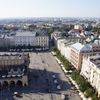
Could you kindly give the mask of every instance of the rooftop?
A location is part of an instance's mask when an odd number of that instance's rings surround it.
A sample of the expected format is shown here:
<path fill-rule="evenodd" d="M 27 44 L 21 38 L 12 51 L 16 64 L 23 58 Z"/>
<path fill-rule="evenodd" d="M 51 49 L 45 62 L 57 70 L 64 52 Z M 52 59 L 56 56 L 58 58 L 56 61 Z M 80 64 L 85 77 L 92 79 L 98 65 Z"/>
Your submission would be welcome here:
<path fill-rule="evenodd" d="M 9 55 L 11 56 L 6 55 L 2 55 L 2 57 L 0 54 L 0 60 L 1 60 L 5 59 L 3 60 L 11 59 L 9 60 L 13 59 L 11 60 L 16 59 L 16 60 L 19 59 L 23 59 L 23 57 L 21 56 L 13 56 Z"/>
<path fill-rule="evenodd" d="M 76 43 L 70 46 L 81 52 L 84 51 L 82 52 L 87 51 L 92 51 L 92 46 L 89 44 L 84 44 L 84 45 L 80 43 Z"/>
<path fill-rule="evenodd" d="M 90 61 L 98 67 L 100 67 L 100 55 L 94 55 L 96 56 L 91 56 L 90 59 Z"/>
<path fill-rule="evenodd" d="M 66 42 L 66 39 L 59 38 L 58 41 L 61 42 Z"/>
<path fill-rule="evenodd" d="M 9 66 L 7 66 L 9 70 L 4 69 L 6 70 L 0 70 L 0 79 L 9 78 L 17 78 L 18 77 L 19 78 L 26 74 L 27 74 L 27 67 L 23 65 L 12 65 L 14 66 L 11 65 Z"/>
<path fill-rule="evenodd" d="M 19 32 L 21 31 L 15 33 L 17 34 L 14 36 L 36 36 L 36 32 L 24 31 Z"/>
<path fill-rule="evenodd" d="M 21 53 L 15 52 L 0 52 L 0 56 L 6 55 L 10 56 L 11 55 L 15 56 L 20 55 L 26 55 L 29 54 L 24 52 L 24 53 L 19 52 Z"/>
<path fill-rule="evenodd" d="M 1 52 L 0 53 L 0 60 L 5 59 L 23 59 L 23 56 L 26 56 L 26 54 L 20 53 L 11 53 L 7 52 L 9 53 Z"/>

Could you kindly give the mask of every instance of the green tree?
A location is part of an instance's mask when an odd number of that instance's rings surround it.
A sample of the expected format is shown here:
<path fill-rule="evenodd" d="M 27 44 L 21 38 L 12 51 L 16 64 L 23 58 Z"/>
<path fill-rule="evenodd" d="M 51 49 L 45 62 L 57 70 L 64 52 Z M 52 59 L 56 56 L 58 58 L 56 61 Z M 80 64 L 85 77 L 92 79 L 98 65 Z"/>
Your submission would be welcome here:
<path fill-rule="evenodd" d="M 51 32 L 52 34 L 54 30 L 53 29 L 53 28 L 47 28 L 47 31 L 50 36 L 51 34 Z"/>
<path fill-rule="evenodd" d="M 84 80 L 82 80 L 79 86 L 79 88 L 82 92 L 86 92 L 85 91 L 88 87 L 88 83 Z"/>
<path fill-rule="evenodd" d="M 92 100 L 100 100 L 95 93 L 92 97 Z"/>
<path fill-rule="evenodd" d="M 94 27 L 92 31 L 94 32 L 98 32 L 96 33 L 100 34 L 100 27 Z"/>
<path fill-rule="evenodd" d="M 94 28 L 90 25 L 86 27 L 88 28 L 84 29 L 87 31 L 90 31 Z"/>
<path fill-rule="evenodd" d="M 78 71 L 74 71 L 71 75 L 72 79 L 75 80 L 76 80 L 79 75 L 79 72 Z"/>
<path fill-rule="evenodd" d="M 88 88 L 85 92 L 85 96 L 88 97 L 92 96 L 93 94 L 94 93 L 92 88 Z"/>

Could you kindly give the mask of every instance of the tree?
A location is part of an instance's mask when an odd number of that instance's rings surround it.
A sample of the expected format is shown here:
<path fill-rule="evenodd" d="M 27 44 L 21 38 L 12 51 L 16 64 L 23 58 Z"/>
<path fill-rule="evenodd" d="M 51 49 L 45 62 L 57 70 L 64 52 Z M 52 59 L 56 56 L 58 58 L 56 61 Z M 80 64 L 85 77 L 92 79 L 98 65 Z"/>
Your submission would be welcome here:
<path fill-rule="evenodd" d="M 79 88 L 82 92 L 86 92 L 85 91 L 88 87 L 88 83 L 84 80 L 82 80 L 79 86 Z"/>
<path fill-rule="evenodd" d="M 78 75 L 77 79 L 76 77 L 76 82 L 79 86 L 81 83 L 82 82 L 84 82 L 83 78 L 81 77 L 83 76 Z"/>
<path fill-rule="evenodd" d="M 56 52 L 58 50 L 56 49 L 58 48 L 54 47 L 53 46 L 52 51 Z"/>
<path fill-rule="evenodd" d="M 94 32 L 98 32 L 96 33 L 100 34 L 100 27 L 94 27 L 92 31 Z"/>
<path fill-rule="evenodd" d="M 53 29 L 53 28 L 48 28 L 47 31 L 50 36 L 51 34 L 51 32 L 52 34 L 54 30 Z"/>
<path fill-rule="evenodd" d="M 71 75 L 72 79 L 75 80 L 76 80 L 79 75 L 79 72 L 78 71 L 74 71 Z"/>
<path fill-rule="evenodd" d="M 100 100 L 96 95 L 95 93 L 92 97 L 92 100 Z"/>
<path fill-rule="evenodd" d="M 86 27 L 88 28 L 84 29 L 87 31 L 90 31 L 94 28 L 90 25 Z"/>
<path fill-rule="evenodd" d="M 85 92 L 85 96 L 88 97 L 92 96 L 93 94 L 94 93 L 92 88 L 88 88 Z"/>

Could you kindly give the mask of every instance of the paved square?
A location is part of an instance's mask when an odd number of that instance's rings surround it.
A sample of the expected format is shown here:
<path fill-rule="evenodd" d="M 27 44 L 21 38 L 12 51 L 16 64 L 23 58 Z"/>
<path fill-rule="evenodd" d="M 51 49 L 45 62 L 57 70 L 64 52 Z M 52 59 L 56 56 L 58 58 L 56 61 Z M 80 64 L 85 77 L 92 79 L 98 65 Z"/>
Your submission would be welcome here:
<path fill-rule="evenodd" d="M 1 96 L 0 95 L 1 99 L 0 100 L 14 100 L 11 97 L 13 96 L 13 92 L 17 91 L 18 92 L 22 94 L 23 96 L 23 98 L 15 98 L 15 100 L 61 100 L 61 94 L 66 94 L 69 99 L 67 100 L 81 100 L 77 93 L 75 91 L 71 90 L 71 86 L 72 87 L 66 76 L 64 74 L 59 65 L 56 61 L 53 55 L 49 52 L 43 52 L 39 53 L 29 53 L 30 57 L 30 62 L 29 69 L 30 73 L 29 74 L 29 85 L 28 87 L 20 88 L 15 88 L 5 91 L 5 90 L 0 92 Z M 56 81 L 56 82 L 53 81 L 57 80 Z"/>

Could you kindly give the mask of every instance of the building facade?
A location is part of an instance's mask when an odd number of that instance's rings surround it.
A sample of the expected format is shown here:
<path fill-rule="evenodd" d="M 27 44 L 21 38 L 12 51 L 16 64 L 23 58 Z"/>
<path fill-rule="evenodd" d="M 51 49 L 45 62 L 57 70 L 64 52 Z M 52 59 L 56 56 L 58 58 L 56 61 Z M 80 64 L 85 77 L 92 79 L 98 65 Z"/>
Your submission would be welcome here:
<path fill-rule="evenodd" d="M 17 55 L 13 56 L 9 55 L 11 56 L 7 55 L 4 55 L 6 56 L 0 56 L 0 68 L 3 66 L 15 65 L 19 65 L 23 63 L 24 65 L 24 58 L 19 56 L 15 56 Z"/>
<path fill-rule="evenodd" d="M 40 36 L 36 37 L 36 45 L 43 48 L 44 49 L 49 49 L 49 37 L 47 36 Z"/>
<path fill-rule="evenodd" d="M 44 34 L 43 36 L 43 34 L 39 34 L 37 37 L 36 32 L 24 31 L 17 31 L 19 32 L 15 32 L 17 33 L 12 36 L 8 35 L 10 36 L 4 36 L 0 37 L 0 41 L 3 41 L 1 42 L 0 42 L 0 46 L 1 48 L 4 47 L 21 46 L 30 46 L 28 45 L 35 47 L 39 47 L 39 46 L 46 49 L 49 49 L 49 36 Z"/>
<path fill-rule="evenodd" d="M 83 30 L 83 29 L 82 25 L 76 24 L 75 26 L 74 24 L 74 29 Z"/>
<path fill-rule="evenodd" d="M 89 45 L 83 45 L 80 43 L 76 43 L 72 45 L 71 46 L 71 50 L 70 53 L 71 51 L 70 56 L 71 61 L 70 59 L 72 65 L 77 69 L 80 70 L 81 69 L 82 59 L 83 55 L 87 53 L 87 52 L 91 52 L 92 50 L 91 46 Z"/>
<path fill-rule="evenodd" d="M 73 42 L 68 41 L 70 40 L 64 39 L 58 39 L 57 43 L 57 47 L 58 49 L 65 58 L 69 61 L 70 61 L 70 45 L 75 43 Z"/>
<path fill-rule="evenodd" d="M 24 86 L 28 85 L 28 72 L 29 58 L 28 54 L 17 54 L 15 55 L 0 55 L 0 88 L 4 88 L 8 86 L 16 86 L 14 85 L 20 86 Z"/>
<path fill-rule="evenodd" d="M 27 32 L 17 32 L 15 36 L 12 38 L 14 38 L 15 46 L 20 45 L 24 46 L 23 45 L 29 46 L 27 45 L 34 46 L 36 45 L 36 40 L 35 35 L 36 37 L 36 32 L 29 32 L 25 31 Z"/>
<path fill-rule="evenodd" d="M 70 52 L 70 58 L 71 60 L 70 61 L 73 66 L 78 70 L 80 70 L 82 66 L 83 60 L 83 56 L 87 56 L 87 57 L 92 55 L 99 54 L 100 54 L 100 46 L 95 44 L 96 45 L 92 44 L 84 44 L 84 45 L 80 43 L 76 43 L 72 45 L 71 48 L 71 52 L 70 50 L 71 54 Z"/>
<path fill-rule="evenodd" d="M 88 80 L 88 81 L 94 88 L 95 89 L 97 90 L 99 97 L 100 95 L 100 55 L 96 55 L 94 56 L 89 57 L 85 57 L 84 56 L 83 61 L 81 72 L 81 75 L 85 77 L 84 78 Z"/>

